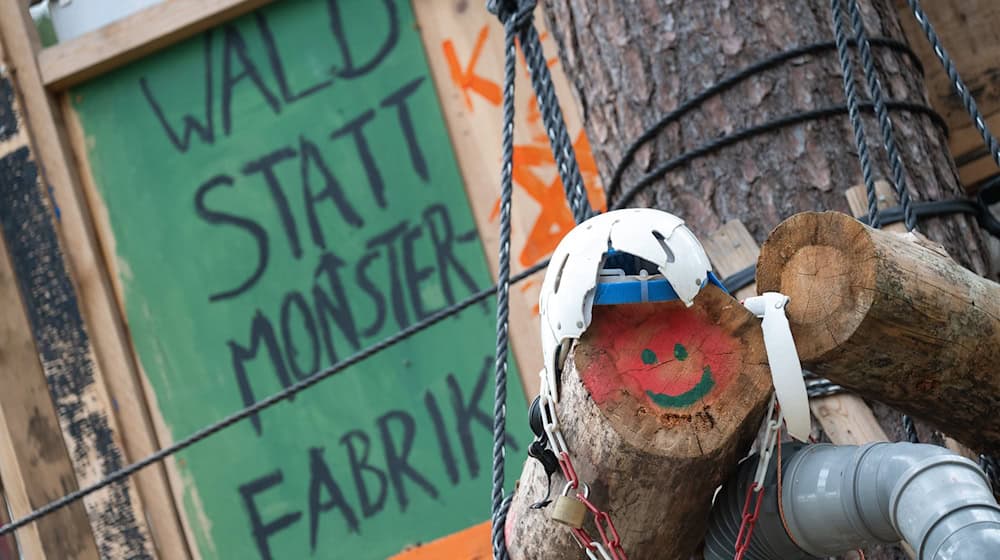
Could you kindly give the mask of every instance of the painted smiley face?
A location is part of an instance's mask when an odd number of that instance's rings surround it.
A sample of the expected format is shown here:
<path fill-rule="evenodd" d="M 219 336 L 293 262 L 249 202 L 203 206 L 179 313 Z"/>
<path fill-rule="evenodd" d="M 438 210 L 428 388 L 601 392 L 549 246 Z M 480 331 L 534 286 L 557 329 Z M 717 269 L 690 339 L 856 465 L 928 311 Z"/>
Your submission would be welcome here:
<path fill-rule="evenodd" d="M 584 383 L 597 403 L 619 399 L 626 395 L 658 409 L 680 410 L 711 403 L 731 381 L 740 366 L 739 341 L 713 321 L 697 305 L 689 309 L 676 302 L 623 306 L 603 306 L 596 308 L 593 321 L 577 351 L 577 366 Z"/>
<path fill-rule="evenodd" d="M 645 389 L 646 395 L 656 404 L 664 408 L 685 408 L 704 398 L 711 390 L 715 386 L 715 382 L 710 365 L 703 365 L 701 377 L 697 384 L 690 389 L 679 394 L 674 395 L 656 392 L 651 389 Z M 660 363 L 656 354 L 653 350 L 646 348 L 641 352 L 641 359 L 644 364 L 653 366 Z M 686 361 L 689 357 L 687 350 L 681 343 L 675 343 L 674 348 L 674 358 L 679 361 Z"/>

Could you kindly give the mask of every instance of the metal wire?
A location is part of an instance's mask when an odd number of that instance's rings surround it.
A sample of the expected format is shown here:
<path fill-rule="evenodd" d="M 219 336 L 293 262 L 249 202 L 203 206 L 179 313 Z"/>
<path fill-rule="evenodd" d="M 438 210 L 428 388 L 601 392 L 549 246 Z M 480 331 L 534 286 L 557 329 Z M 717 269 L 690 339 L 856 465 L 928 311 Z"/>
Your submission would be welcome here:
<path fill-rule="evenodd" d="M 852 127 L 867 194 L 869 224 L 875 228 L 880 228 L 877 195 L 864 125 L 860 115 L 852 65 L 848 48 L 848 42 L 844 28 L 844 15 L 840 0 L 831 0 L 831 8 L 836 46 L 843 79 L 843 86 L 848 107 L 849 117 Z"/>
<path fill-rule="evenodd" d="M 870 44 L 858 4 L 856 0 L 847 0 L 856 42 L 861 56 L 863 70 L 869 93 L 874 105 L 879 124 L 884 146 L 889 157 L 892 175 L 898 198 L 904 214 L 904 223 L 908 231 L 912 231 L 916 226 L 916 220 L 913 212 L 903 163 L 897 148 L 892 122 L 887 109 L 883 89 L 877 74 Z M 874 195 L 874 183 L 869 194 L 869 200 Z"/>
<path fill-rule="evenodd" d="M 429 316 L 323 370 L 317 372 L 288 387 L 197 431 L 190 435 L 138 461 L 113 472 L 106 477 L 90 485 L 67 494 L 0 528 L 0 538 L 47 515 L 127 477 L 237 423 L 263 411 L 370 357 L 475 304 L 487 299 L 496 293 L 496 285 L 481 290 L 450 306 L 433 313 Z M 519 282 L 548 266 L 547 259 L 512 277 L 511 284 Z"/>

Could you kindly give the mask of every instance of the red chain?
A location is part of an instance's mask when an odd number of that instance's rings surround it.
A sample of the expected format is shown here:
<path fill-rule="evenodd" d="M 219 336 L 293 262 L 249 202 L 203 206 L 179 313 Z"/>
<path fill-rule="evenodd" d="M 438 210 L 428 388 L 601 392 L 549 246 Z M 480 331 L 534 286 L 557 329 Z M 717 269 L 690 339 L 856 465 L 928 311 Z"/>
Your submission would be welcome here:
<path fill-rule="evenodd" d="M 584 504 L 594 517 L 594 521 L 603 543 L 614 560 L 627 560 L 627 557 L 621 545 L 620 535 L 614 525 L 609 514 L 597 508 L 583 492 L 577 492 L 576 498 Z M 568 453 L 562 451 L 558 458 L 561 469 L 567 481 L 573 489 L 578 489 L 580 484 L 579 479 Z M 589 551 L 595 551 L 594 540 L 583 528 L 573 528 L 572 533 L 581 547 Z"/>
<path fill-rule="evenodd" d="M 603 542 L 614 560 L 628 560 L 621 545 L 621 539 L 608 513 L 599 509 L 585 496 L 578 494 L 577 497 L 587 508 L 592 513 L 594 517 L 595 524 Z M 581 532 L 586 536 L 586 532 L 581 529 Z"/>
<path fill-rule="evenodd" d="M 558 461 L 563 474 L 567 481 L 573 489 L 579 489 L 579 482 L 580 482 L 567 452 L 561 452 L 558 458 Z"/>
<path fill-rule="evenodd" d="M 750 543 L 754 527 L 759 515 L 765 491 L 754 482 L 748 489 L 742 512 L 742 520 L 740 528 L 735 544 L 735 551 L 734 560 L 743 560 Z M 752 497 L 756 493 L 756 499 L 752 513 L 750 512 Z"/>
<path fill-rule="evenodd" d="M 743 560 L 750 544 L 752 535 L 766 491 L 761 485 L 754 481 L 748 489 L 743 508 L 741 526 L 735 544 L 734 560 Z M 781 424 L 779 424 L 775 433 L 775 444 L 778 448 L 778 461 L 777 468 L 779 472 L 778 477 L 780 482 L 781 458 Z M 750 511 L 752 495 L 757 494 L 752 513 Z M 775 402 L 774 414 L 780 414 L 780 405 Z M 778 497 L 780 508 L 781 493 Z M 782 522 L 785 522 L 782 515 Z"/>

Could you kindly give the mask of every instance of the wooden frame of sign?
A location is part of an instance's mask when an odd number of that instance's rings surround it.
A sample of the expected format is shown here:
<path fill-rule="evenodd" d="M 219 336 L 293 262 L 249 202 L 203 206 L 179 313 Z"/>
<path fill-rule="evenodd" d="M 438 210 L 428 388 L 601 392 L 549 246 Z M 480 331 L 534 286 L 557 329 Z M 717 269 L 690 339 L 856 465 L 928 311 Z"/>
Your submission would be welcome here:
<path fill-rule="evenodd" d="M 137 356 L 129 326 L 110 224 L 87 155 L 87 134 L 70 97 L 72 88 L 268 4 L 270 0 L 167 0 L 74 39 L 43 49 L 25 2 L 0 2 L 0 60 L 23 107 L 23 129 L 54 205 L 40 207 L 41 217 L 56 236 L 51 253 L 41 257 L 63 263 L 64 296 L 82 318 L 77 331 L 53 342 L 64 346 L 75 340 L 92 380 L 81 399 L 90 419 L 98 419 L 101 431 L 70 437 L 67 404 L 36 388 L 21 399 L 26 407 L 34 401 L 48 426 L 62 426 L 62 470 L 24 469 L 11 462 L 0 462 L 0 476 L 15 519 L 61 493 L 54 491 L 33 498 L 20 492 L 22 488 L 66 487 L 67 476 L 80 486 L 97 480 L 115 467 L 140 459 L 169 442 L 170 437 L 151 386 Z M 502 76 L 502 29 L 493 17 L 478 7 L 453 10 L 427 0 L 411 0 L 466 190 L 491 269 L 495 274 L 497 185 L 500 125 L 497 93 Z M 45 549 L 46 531 L 62 531 L 75 525 L 77 558 L 98 557 L 93 544 L 110 546 L 112 558 L 141 552 L 155 558 L 199 558 L 192 522 L 181 506 L 183 481 L 173 460 L 147 468 L 125 485 L 126 493 L 102 492 L 87 499 L 85 508 L 65 511 L 71 521 L 40 522 L 18 533 L 18 543 L 35 558 L 58 558 L 64 553 Z M 557 180 L 527 80 L 518 77 L 518 162 L 514 220 L 515 272 L 541 260 L 571 225 L 546 196 Z M 536 312 L 538 281 L 512 292 L 513 349 L 528 396 L 536 392 L 539 361 Z M 577 147 L 593 203 L 603 207 L 603 198 L 575 108 L 560 70 L 552 70 Z M 31 378 L 18 382 L 28 390 L 28 381 L 52 388 L 58 360 L 42 361 Z M 0 305 L 32 307 L 39 295 L 22 291 L 0 292 Z M 16 452 L 15 418 L 9 418 L 0 427 L 1 442 L 12 440 Z M 101 513 L 114 510 L 130 522 L 116 527 L 101 521 Z M 37 338 L 44 324 L 32 324 L 37 351 L 45 355 Z M 5 250 L 0 257 L 14 261 L 14 273 L 20 273 L 16 256 Z M 542 31 L 547 50 L 556 47 Z M 125 531 L 139 539 L 126 543 Z"/>

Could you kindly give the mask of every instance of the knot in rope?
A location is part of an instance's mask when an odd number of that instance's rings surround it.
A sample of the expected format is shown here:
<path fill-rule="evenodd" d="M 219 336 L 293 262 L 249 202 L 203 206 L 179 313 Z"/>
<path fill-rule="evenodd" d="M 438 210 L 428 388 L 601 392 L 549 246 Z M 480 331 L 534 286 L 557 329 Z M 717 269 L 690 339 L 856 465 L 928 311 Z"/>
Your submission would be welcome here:
<path fill-rule="evenodd" d="M 524 28 L 532 22 L 534 10 L 537 4 L 537 0 L 487 0 L 486 5 L 489 12 L 497 16 L 500 21 L 505 25 L 509 23 L 513 16 L 513 25 L 516 30 L 520 30 Z"/>

